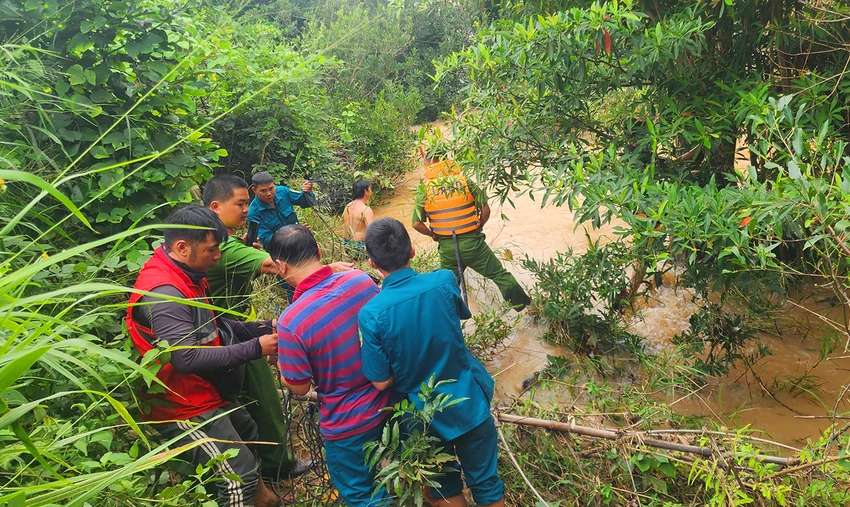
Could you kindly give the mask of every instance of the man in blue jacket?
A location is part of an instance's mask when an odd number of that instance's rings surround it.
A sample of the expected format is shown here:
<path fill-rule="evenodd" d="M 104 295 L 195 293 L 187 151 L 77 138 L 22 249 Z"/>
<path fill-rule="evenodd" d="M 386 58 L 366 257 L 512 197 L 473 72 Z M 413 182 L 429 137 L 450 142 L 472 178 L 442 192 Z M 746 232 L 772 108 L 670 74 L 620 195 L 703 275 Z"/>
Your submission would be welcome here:
<path fill-rule="evenodd" d="M 424 406 L 418 395 L 422 386 L 433 374 L 436 381 L 455 380 L 436 387 L 435 393 L 451 395 L 452 400 L 464 400 L 434 415 L 431 428 L 441 440 L 446 452 L 459 457 L 460 465 L 455 464 L 450 468 L 461 469 L 475 501 L 480 507 L 504 507 L 504 485 L 497 473 L 497 432 L 489 409 L 495 383 L 482 364 L 466 349 L 460 321 L 472 316 L 461 297 L 454 273 L 445 269 L 419 275 L 409 266 L 415 252 L 405 227 L 395 219 L 385 218 L 374 222 L 367 228 L 365 243 L 370 262 L 384 277 L 381 291 L 364 305 L 358 315 L 363 373 L 378 390 L 392 389 L 405 395 L 420 410 Z M 439 507 L 462 507 L 467 505 L 462 494 L 463 485 L 460 473 L 454 471 L 438 479 L 442 487 L 432 493 Z"/>
<path fill-rule="evenodd" d="M 248 221 L 255 221 L 259 223 L 258 238 L 261 244 L 266 248 L 274 233 L 284 226 L 298 223 L 298 218 L 294 209 L 294 204 L 304 208 L 312 206 L 315 201 L 315 196 L 312 192 L 313 184 L 307 180 L 302 183 L 302 192 L 296 192 L 283 185 L 276 185 L 273 177 L 267 172 L 260 172 L 253 175 L 251 190 L 256 195 L 250 204 L 248 214 Z"/>

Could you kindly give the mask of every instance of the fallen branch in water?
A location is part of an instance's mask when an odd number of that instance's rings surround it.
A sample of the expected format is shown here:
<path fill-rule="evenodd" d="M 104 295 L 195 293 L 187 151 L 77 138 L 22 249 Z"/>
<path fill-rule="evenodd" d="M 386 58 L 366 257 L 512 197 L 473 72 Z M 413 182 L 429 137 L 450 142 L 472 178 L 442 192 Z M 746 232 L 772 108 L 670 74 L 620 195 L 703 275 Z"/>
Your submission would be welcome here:
<path fill-rule="evenodd" d="M 617 441 L 635 439 L 642 445 L 668 450 L 696 454 L 705 457 L 711 457 L 719 454 L 706 447 L 677 443 L 642 437 L 650 432 L 623 431 L 615 429 L 597 428 L 582 426 L 576 424 L 522 416 L 495 411 L 494 417 L 497 421 L 532 427 L 537 427 L 565 433 Z M 788 458 L 766 455 L 750 455 L 742 453 L 724 453 L 721 457 L 732 456 L 739 457 L 754 458 L 765 463 L 775 464 L 787 467 L 792 467 L 801 463 L 800 458 Z M 313 391 L 304 396 L 294 395 L 294 399 L 306 401 L 317 401 L 316 395 Z M 782 444 L 762 439 L 757 439 L 763 442 L 786 447 Z M 683 430 L 679 433 L 690 433 L 698 430 Z M 670 433 L 678 430 L 656 430 Z M 744 437 L 743 438 L 755 439 L 755 437 Z"/>
<path fill-rule="evenodd" d="M 620 440 L 635 438 L 643 445 L 674 451 L 696 454 L 706 457 L 713 457 L 716 453 L 710 448 L 670 442 L 662 440 L 641 438 L 641 432 L 625 432 L 609 429 L 604 429 L 581 426 L 570 423 L 520 416 L 498 412 L 494 415 L 499 421 L 528 426 L 544 428 L 555 431 L 611 440 Z M 763 462 L 785 466 L 793 466 L 800 463 L 800 458 L 787 458 L 764 455 L 751 456 L 740 453 L 734 453 L 733 456 L 753 457 Z"/>

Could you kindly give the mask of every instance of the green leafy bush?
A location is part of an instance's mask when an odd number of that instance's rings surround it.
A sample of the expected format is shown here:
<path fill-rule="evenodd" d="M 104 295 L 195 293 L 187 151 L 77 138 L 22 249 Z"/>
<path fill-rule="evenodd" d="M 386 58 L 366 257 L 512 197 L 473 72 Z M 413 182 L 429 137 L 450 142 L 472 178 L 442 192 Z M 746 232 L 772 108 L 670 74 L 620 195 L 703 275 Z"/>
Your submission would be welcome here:
<path fill-rule="evenodd" d="M 368 2 L 353 4 L 344 0 L 324 0 L 317 3 L 304 15 L 311 20 L 305 28 L 302 40 L 307 48 L 327 50 L 328 54 L 346 63 L 330 74 L 327 87 L 337 103 L 374 101 L 381 92 L 394 88 L 414 89 L 418 91 L 422 104 L 416 112 L 417 121 L 433 121 L 442 113 L 449 111 L 460 100 L 461 80 L 446 79 L 437 89 L 432 76 L 436 73 L 433 61 L 463 49 L 472 38 L 479 25 L 482 13 L 478 2 L 474 0 L 423 2 Z"/>
<path fill-rule="evenodd" d="M 228 150 L 229 156 L 223 163 L 223 169 L 247 176 L 258 170 L 271 170 L 283 178 L 308 174 L 333 163 L 333 152 L 331 120 L 333 113 L 321 81 L 325 74 L 339 65 L 337 61 L 320 56 L 306 58 L 300 55 L 297 45 L 285 37 L 283 32 L 274 25 L 245 18 L 238 18 L 238 27 L 231 36 L 237 49 L 227 59 L 220 63 L 223 71 L 216 100 L 210 107 L 216 111 L 233 107 L 243 97 L 274 80 L 275 85 L 253 98 L 249 104 L 237 108 L 215 125 L 215 137 Z"/>
<path fill-rule="evenodd" d="M 749 344 L 755 336 L 757 329 L 747 323 L 744 316 L 726 313 L 717 303 L 707 303 L 689 318 L 690 328 L 671 339 L 673 344 L 682 346 L 683 357 L 689 358 L 686 362 L 704 375 L 726 375 L 734 364 L 746 356 L 747 364 L 754 364 L 758 359 L 769 355 L 769 351 L 763 344 L 753 353 L 748 353 Z"/>
<path fill-rule="evenodd" d="M 95 502 L 99 505 L 185 505 L 185 500 L 168 492 L 169 474 L 157 468 L 190 446 L 168 450 L 173 441 L 157 443 L 148 438 L 151 433 L 136 417 L 135 386 L 157 384 L 158 354 L 150 354 L 138 363 L 121 325 L 128 290 L 120 281 L 128 279 L 127 269 L 138 268 L 150 225 L 78 245 L 63 241 L 64 247 L 55 246 L 47 237 L 63 239 L 63 223 L 42 222 L 39 217 L 26 214 L 27 208 L 19 203 L 33 204 L 50 196 L 64 205 L 68 214 L 85 226 L 90 226 L 80 209 L 43 179 L 25 172 L 0 170 L 8 189 L 0 202 L 0 215 L 5 217 L 0 235 L 0 417 L 0 466 L 5 478 L 0 489 L 0 504 L 13 506 L 86 505 Z M 204 483 L 200 473 L 175 486 L 192 498 L 209 500 L 198 486 Z"/>
<path fill-rule="evenodd" d="M 0 124 L 0 140 L 12 147 L 0 161 L 0 167 L 22 168 L 40 174 L 68 193 L 102 232 L 115 232 L 141 220 L 164 216 L 172 205 L 191 201 L 191 189 L 212 176 L 228 153 L 219 140 L 229 138 L 237 153 L 230 169 L 248 172 L 254 163 L 290 161 L 301 152 L 304 163 L 324 164 L 327 156 L 321 136 L 312 136 L 321 101 L 315 79 L 326 59 L 300 55 L 281 41 L 280 31 L 260 20 L 243 26 L 226 13 L 187 4 L 160 6 L 155 2 L 115 3 L 81 2 L 72 9 L 52 4 L 28 4 L 14 21 L 0 20 L 10 35 L 37 27 L 45 16 L 52 22 L 23 48 L 12 38 L 0 73 L 14 76 L 23 61 L 32 87 L 8 81 L 1 106 L 10 112 L 10 121 Z M 213 131 L 216 120 L 256 99 L 256 109 L 242 118 L 236 115 Z M 232 140 L 239 121 L 247 125 L 238 142 Z M 286 107 L 290 97 L 297 97 L 294 113 Z M 301 133 L 301 145 L 296 145 L 293 133 Z M 268 117 L 275 107 L 287 111 Z M 271 144 L 270 156 L 262 149 Z M 255 142 L 245 145 L 242 136 Z"/>
<path fill-rule="evenodd" d="M 379 195 L 393 188 L 391 182 L 404 175 L 412 166 L 412 158 L 414 134 L 410 130 L 410 126 L 420 106 L 419 94 L 416 89 L 404 90 L 395 87 L 391 87 L 378 93 L 373 103 L 350 102 L 345 106 L 337 123 L 341 143 L 342 158 L 347 167 L 361 172 L 372 171 L 380 176 L 374 183 L 373 191 Z"/>
<path fill-rule="evenodd" d="M 510 17 L 480 32 L 471 47 L 440 62 L 437 79 L 465 79 L 466 108 L 456 114 L 452 147 L 458 161 L 504 200 L 518 188 L 542 197 L 542 204 L 568 205 L 577 222 L 597 227 L 618 220 L 616 230 L 634 257 L 637 283 L 660 266 L 675 266 L 684 284 L 702 294 L 713 290 L 724 298 L 785 296 L 798 280 L 814 275 L 827 278 L 841 302 L 847 302 L 848 209 L 847 106 L 846 52 L 833 43 L 850 36 L 846 23 L 837 32 L 829 29 L 848 14 L 846 5 L 831 1 L 829 10 L 801 4 L 799 12 L 784 4 L 676 2 L 654 5 L 625 2 L 508 3 Z M 749 150 L 749 160 L 735 162 L 735 154 L 743 140 Z M 790 47 L 804 48 L 798 58 L 789 56 Z M 781 62 L 763 55 L 782 54 Z"/>
<path fill-rule="evenodd" d="M 0 160 L 1 166 L 25 169 L 51 179 L 73 199 L 102 231 L 117 231 L 152 213 L 161 202 L 189 202 L 191 186 L 210 176 L 225 151 L 199 133 L 189 136 L 207 120 L 198 107 L 215 86 L 211 58 L 226 42 L 204 37 L 203 25 L 194 21 L 200 11 L 177 3 L 164 8 L 153 2 L 66 3 L 65 2 L 24 3 L 15 17 L 0 20 L 4 34 L 37 33 L 23 48 L 14 39 L 6 41 L 13 53 L 2 60 L 4 74 L 14 74 L 18 67 L 43 69 L 38 76 L 35 89 L 9 83 L 3 105 L 15 112 L 11 119 L 0 126 L 0 139 L 13 149 Z"/>
<path fill-rule="evenodd" d="M 385 409 L 393 412 L 385 427 L 380 441 L 372 442 L 364 446 L 367 462 L 372 469 L 378 468 L 376 488 L 386 488 L 393 494 L 400 505 L 414 505 L 421 507 L 426 504 L 423 488 L 428 487 L 440 488 L 439 477 L 444 474 L 443 465 L 454 461 L 455 457 L 447 452 L 439 445 L 440 441 L 430 430 L 434 415 L 449 407 L 463 402 L 467 398 L 451 399 L 451 395 L 443 394 L 433 394 L 438 386 L 457 380 L 444 380 L 437 383 L 433 374 L 428 382 L 423 382 L 418 397 L 423 405 L 423 409 L 417 409 L 414 403 L 405 398 L 392 407 Z M 453 469 L 450 473 L 460 473 Z"/>
<path fill-rule="evenodd" d="M 539 261 L 526 256 L 522 264 L 538 280 L 532 291 L 534 306 L 550 324 L 549 338 L 555 343 L 572 346 L 576 350 L 586 352 L 597 350 L 608 351 L 615 347 L 635 343 L 637 339 L 625 330 L 622 321 L 623 309 L 630 304 L 630 282 L 626 270 L 633 261 L 629 249 L 620 243 L 601 244 L 591 242 L 586 254 L 574 255 L 571 249 L 565 253 L 559 253 L 549 261 Z"/>

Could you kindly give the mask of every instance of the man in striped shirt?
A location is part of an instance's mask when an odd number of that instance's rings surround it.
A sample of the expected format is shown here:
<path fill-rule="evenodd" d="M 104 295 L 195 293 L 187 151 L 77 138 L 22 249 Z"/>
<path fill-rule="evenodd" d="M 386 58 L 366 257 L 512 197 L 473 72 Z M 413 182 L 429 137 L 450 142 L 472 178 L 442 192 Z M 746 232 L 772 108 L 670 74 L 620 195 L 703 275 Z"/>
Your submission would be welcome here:
<path fill-rule="evenodd" d="M 321 405 L 319 417 L 320 429 L 325 441 L 325 452 L 331 479 L 344 500 L 351 507 L 391 505 L 391 498 L 384 488 L 373 495 L 375 473 L 365 464 L 364 444 L 380 439 L 387 413 L 380 410 L 396 401 L 393 393 L 378 391 L 362 373 L 357 315 L 362 306 L 378 293 L 378 288 L 368 275 L 358 270 L 335 273 L 320 262 L 320 250 L 311 232 L 301 224 L 282 227 L 272 236 L 268 250 L 284 280 L 295 288 L 292 304 L 283 311 L 278 322 L 278 358 L 283 384 L 295 394 L 306 394 L 313 382 Z"/>

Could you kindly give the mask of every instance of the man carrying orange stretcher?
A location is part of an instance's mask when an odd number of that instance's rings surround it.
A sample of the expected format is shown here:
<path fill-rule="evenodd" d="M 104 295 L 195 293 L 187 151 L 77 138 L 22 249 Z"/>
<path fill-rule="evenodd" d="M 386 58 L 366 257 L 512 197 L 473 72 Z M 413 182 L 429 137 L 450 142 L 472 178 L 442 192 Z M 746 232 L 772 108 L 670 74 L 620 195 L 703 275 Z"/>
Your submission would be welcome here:
<path fill-rule="evenodd" d="M 506 270 L 486 243 L 482 228 L 489 219 L 491 211 L 484 192 L 464 177 L 460 169 L 450 160 L 444 160 L 435 155 L 428 155 L 421 151 L 425 169 L 424 178 L 414 204 L 413 226 L 416 231 L 437 241 L 441 268 L 454 271 L 461 285 L 462 295 L 466 301 L 465 284 L 463 278 L 463 269 L 468 267 L 495 282 L 505 300 L 518 311 L 522 310 L 531 300 L 512 274 Z"/>

